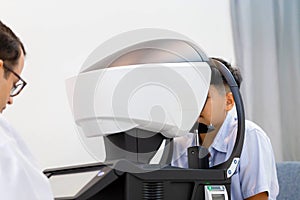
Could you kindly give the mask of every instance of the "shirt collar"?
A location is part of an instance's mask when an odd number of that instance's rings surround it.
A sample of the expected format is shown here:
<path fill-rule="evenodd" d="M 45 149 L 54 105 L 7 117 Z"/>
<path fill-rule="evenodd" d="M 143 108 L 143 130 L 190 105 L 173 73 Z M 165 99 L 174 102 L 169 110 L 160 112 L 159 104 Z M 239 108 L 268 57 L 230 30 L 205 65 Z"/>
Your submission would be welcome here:
<path fill-rule="evenodd" d="M 233 132 L 233 128 L 234 128 L 233 124 L 236 123 L 237 120 L 236 109 L 234 106 L 227 114 L 225 119 L 213 142 L 209 148 L 210 153 L 212 149 L 212 148 L 220 152 L 226 153 L 228 149 L 228 145 L 231 139 L 231 137 L 230 137 Z"/>

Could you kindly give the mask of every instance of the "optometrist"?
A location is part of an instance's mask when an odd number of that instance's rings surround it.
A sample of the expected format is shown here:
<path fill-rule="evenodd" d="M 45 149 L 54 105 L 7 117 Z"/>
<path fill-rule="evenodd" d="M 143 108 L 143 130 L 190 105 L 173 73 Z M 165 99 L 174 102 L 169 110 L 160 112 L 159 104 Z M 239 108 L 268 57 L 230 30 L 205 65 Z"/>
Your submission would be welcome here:
<path fill-rule="evenodd" d="M 22 199 L 27 200 L 53 200 L 50 184 L 38 166 L 36 160 L 35 160 L 22 139 L 18 134 L 3 116 L 2 113 L 7 104 L 13 104 L 13 98 L 20 93 L 27 83 L 20 77 L 20 75 L 24 66 L 24 58 L 26 54 L 24 47 L 22 43 L 12 30 L 0 21 L 0 113 L 1 111 L 0 118 L 0 199 L 11 200 L 18 200 Z"/>

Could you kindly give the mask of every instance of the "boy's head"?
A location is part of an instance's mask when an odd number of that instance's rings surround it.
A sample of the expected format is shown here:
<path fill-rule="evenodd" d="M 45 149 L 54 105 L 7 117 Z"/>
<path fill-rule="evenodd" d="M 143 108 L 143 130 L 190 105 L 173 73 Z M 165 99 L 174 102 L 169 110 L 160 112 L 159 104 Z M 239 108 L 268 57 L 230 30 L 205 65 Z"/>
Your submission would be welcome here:
<path fill-rule="evenodd" d="M 229 87 L 225 79 L 218 69 L 212 66 L 211 71 L 211 81 L 206 102 L 198 120 L 198 122 L 208 125 L 213 125 L 217 129 L 219 129 L 223 123 L 226 117 L 227 112 L 233 108 L 234 104 L 234 99 Z M 219 62 L 220 62 L 227 67 L 232 74 L 237 84 L 239 88 L 242 80 L 242 77 L 239 69 L 233 67 L 227 62 L 219 58 L 211 58 Z"/>

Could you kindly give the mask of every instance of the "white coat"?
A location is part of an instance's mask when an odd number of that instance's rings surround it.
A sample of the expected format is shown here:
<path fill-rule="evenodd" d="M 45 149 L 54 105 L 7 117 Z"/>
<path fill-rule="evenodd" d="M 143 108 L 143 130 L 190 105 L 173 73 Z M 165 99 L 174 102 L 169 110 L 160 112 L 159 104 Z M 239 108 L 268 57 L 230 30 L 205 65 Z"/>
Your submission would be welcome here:
<path fill-rule="evenodd" d="M 46 176 L 42 172 L 38 166 L 36 161 L 33 157 L 29 150 L 22 139 L 18 134 L 3 117 L 0 113 L 0 199 L 7 200 L 54 200 L 51 190 L 50 184 Z"/>

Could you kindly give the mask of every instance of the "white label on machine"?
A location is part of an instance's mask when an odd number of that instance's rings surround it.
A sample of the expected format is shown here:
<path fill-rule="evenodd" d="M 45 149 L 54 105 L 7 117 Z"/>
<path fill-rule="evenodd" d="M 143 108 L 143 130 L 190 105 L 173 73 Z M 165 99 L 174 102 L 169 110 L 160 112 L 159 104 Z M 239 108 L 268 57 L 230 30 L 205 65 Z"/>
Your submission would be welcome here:
<path fill-rule="evenodd" d="M 205 195 L 205 200 L 228 200 L 228 195 L 226 189 L 227 188 L 223 185 L 206 185 L 205 187 L 204 185 Z"/>

